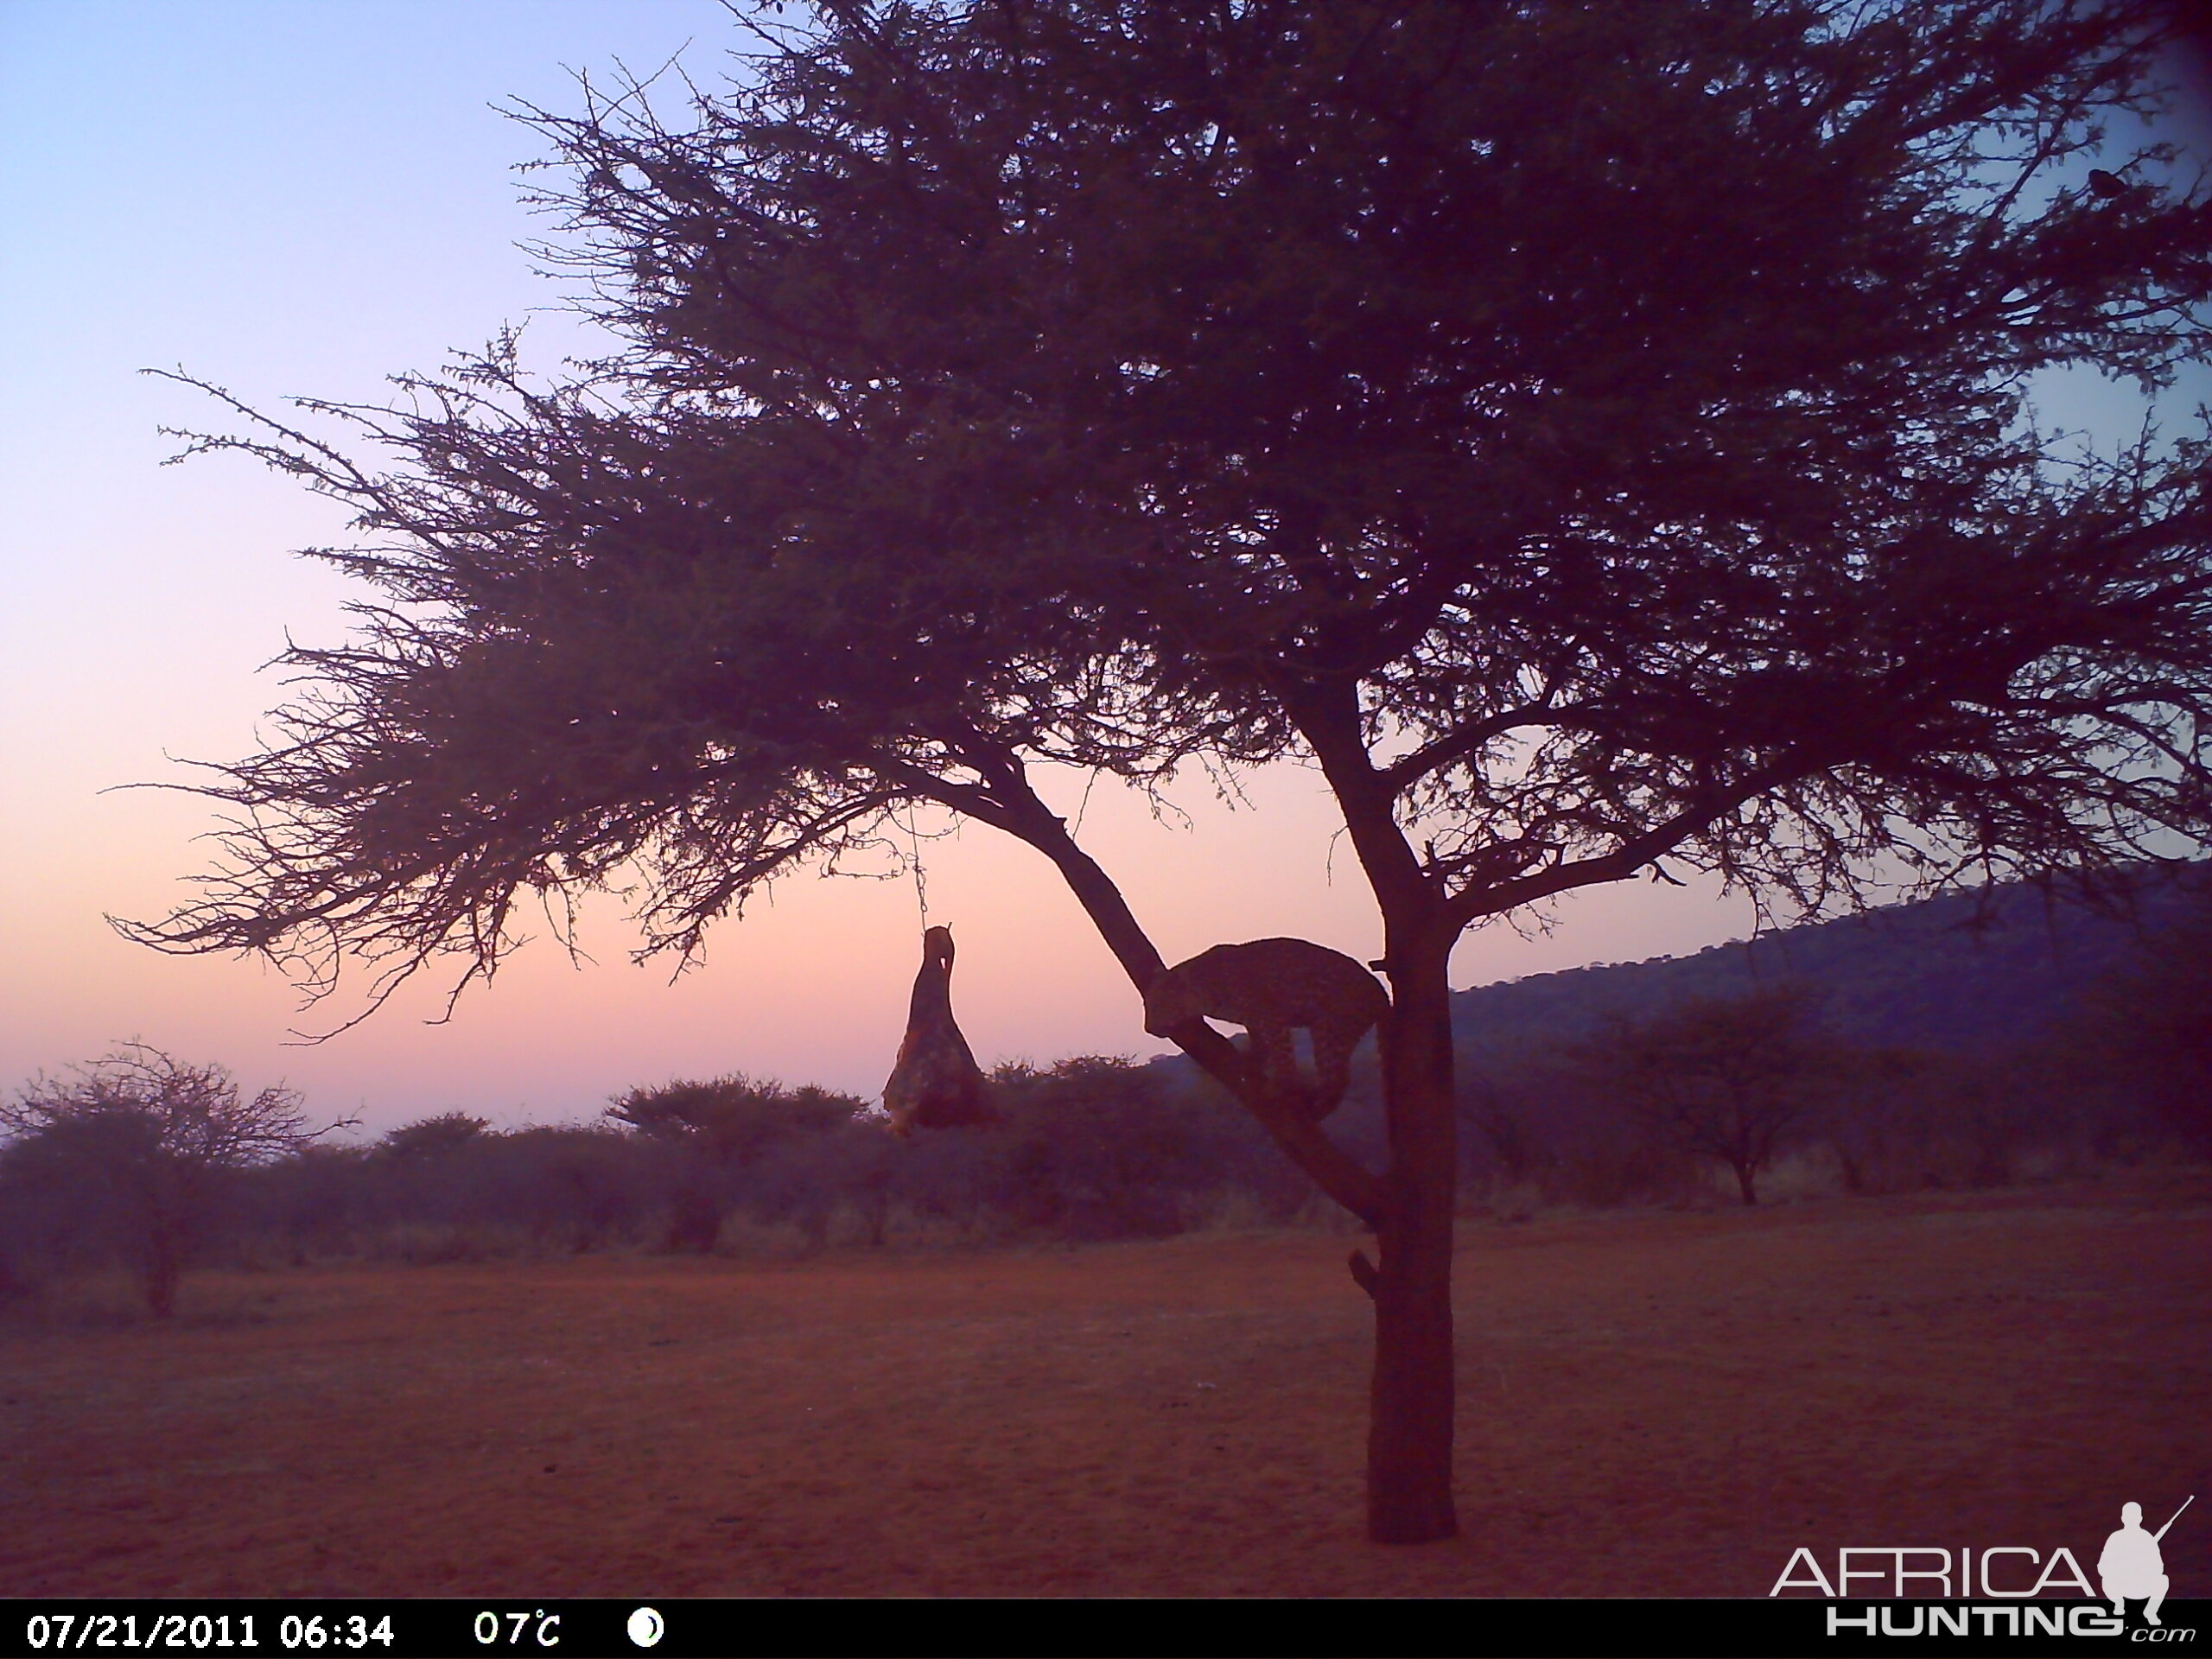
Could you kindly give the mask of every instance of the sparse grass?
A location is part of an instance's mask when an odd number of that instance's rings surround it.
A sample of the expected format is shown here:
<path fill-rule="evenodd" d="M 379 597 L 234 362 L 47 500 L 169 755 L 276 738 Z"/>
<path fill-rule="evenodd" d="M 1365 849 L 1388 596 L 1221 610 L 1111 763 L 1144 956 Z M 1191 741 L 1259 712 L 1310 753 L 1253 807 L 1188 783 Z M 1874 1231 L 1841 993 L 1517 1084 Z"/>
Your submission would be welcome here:
<path fill-rule="evenodd" d="M 147 1320 L 120 1281 L 66 1287 L 38 1315 L 0 1321 L 0 1582 L 13 1594 L 1764 1594 L 1793 1548 L 1938 1541 L 2095 1551 L 2127 1498 L 2162 1510 L 2212 1486 L 2212 1175 L 2168 1172 L 2040 1187 L 1680 1211 L 1543 1212 L 1465 1222 L 1459 1268 L 1462 1541 L 1415 1550 L 1376 1549 L 1359 1536 L 1369 1313 L 1344 1270 L 1344 1239 L 1318 1231 L 1243 1230 L 1069 1249 L 830 1251 L 791 1259 L 612 1255 L 194 1274 L 167 1325 Z M 2166 1541 L 2177 1586 L 2212 1584 L 2210 1526 Z"/>

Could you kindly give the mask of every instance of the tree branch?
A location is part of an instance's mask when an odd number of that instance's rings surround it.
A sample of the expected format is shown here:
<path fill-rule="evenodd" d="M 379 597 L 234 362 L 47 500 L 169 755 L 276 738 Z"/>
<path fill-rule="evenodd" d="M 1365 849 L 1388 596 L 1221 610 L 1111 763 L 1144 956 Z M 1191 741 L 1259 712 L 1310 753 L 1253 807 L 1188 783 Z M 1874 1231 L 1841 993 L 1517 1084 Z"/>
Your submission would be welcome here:
<path fill-rule="evenodd" d="M 995 825 L 1051 858 L 1141 995 L 1166 966 L 1110 877 L 1071 839 L 1063 821 L 1036 796 L 1017 757 L 1002 750 L 995 755 L 978 753 L 971 758 L 988 766 L 992 800 L 1009 809 L 1008 820 Z M 1173 1029 L 1170 1037 L 1199 1066 L 1233 1093 L 1283 1150 L 1329 1197 L 1370 1226 L 1379 1221 L 1382 1203 L 1382 1183 L 1313 1123 L 1263 1087 L 1243 1053 L 1202 1020 L 1193 1019 Z"/>
<path fill-rule="evenodd" d="M 1714 823 L 1723 814 L 1789 780 L 1800 769 L 1777 766 L 1753 773 L 1725 793 L 1625 841 L 1611 854 L 1564 862 L 1526 877 L 1463 891 L 1448 899 L 1444 910 L 1455 933 L 1480 917 L 1493 915 L 1576 888 L 1623 880 Z"/>
<path fill-rule="evenodd" d="M 1548 698 L 1497 714 L 1446 733 L 1378 771 L 1378 774 L 1395 792 L 1402 791 L 1432 772 L 1474 753 L 1486 744 L 1550 711 Z"/>

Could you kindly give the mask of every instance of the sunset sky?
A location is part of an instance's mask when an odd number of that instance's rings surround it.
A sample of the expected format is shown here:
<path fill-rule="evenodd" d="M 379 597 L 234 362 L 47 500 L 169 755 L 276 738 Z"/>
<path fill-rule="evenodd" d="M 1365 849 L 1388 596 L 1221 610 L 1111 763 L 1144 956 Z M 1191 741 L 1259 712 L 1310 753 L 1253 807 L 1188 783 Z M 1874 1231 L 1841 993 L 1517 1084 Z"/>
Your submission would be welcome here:
<path fill-rule="evenodd" d="M 201 396 L 137 371 L 181 366 L 274 412 L 290 394 L 374 402 L 388 372 L 422 368 L 524 321 L 525 361 L 543 371 L 593 345 L 515 243 L 553 230 L 520 207 L 514 165 L 543 154 L 542 140 L 492 107 L 512 98 L 567 111 L 580 102 L 572 70 L 652 72 L 677 53 L 696 80 L 716 79 L 734 32 L 715 0 L 0 0 L 0 1089 L 140 1039 L 190 1061 L 220 1060 L 250 1088 L 286 1078 L 322 1117 L 359 1115 L 371 1130 L 454 1108 L 508 1122 L 586 1117 L 626 1085 L 734 1070 L 875 1094 L 895 1052 L 918 942 L 912 884 L 793 877 L 714 938 L 707 960 L 671 986 L 669 963 L 633 968 L 619 901 L 594 906 L 581 967 L 543 938 L 439 1026 L 432 986 L 320 1046 L 284 1047 L 289 1030 L 326 1031 L 360 1008 L 345 995 L 302 1014 L 294 988 L 261 963 L 163 957 L 118 938 L 104 915 L 154 918 L 188 897 L 214 814 L 193 796 L 114 786 L 192 779 L 172 758 L 238 759 L 283 690 L 264 665 L 286 643 L 341 638 L 348 584 L 289 550 L 346 540 L 342 512 L 237 456 L 161 467 L 178 446 L 157 428 L 234 424 Z M 1116 877 L 1171 962 L 1220 941 L 1294 933 L 1368 957 L 1380 946 L 1373 908 L 1314 775 L 1288 767 L 1243 779 L 1246 804 L 1232 810 L 1196 775 L 1172 792 L 1186 817 L 1165 821 L 1104 780 L 1084 806 L 1080 838 Z M 980 1060 L 1160 1050 L 1141 1031 L 1137 999 L 1047 865 L 1027 849 L 976 827 L 926 848 L 931 911 L 959 939 L 955 1006 Z M 1455 984 L 1692 950 L 1748 931 L 1747 902 L 1642 881 L 1562 902 L 1546 938 L 1497 926 L 1469 936 L 1455 961 Z M 2076 380 L 2049 388 L 2045 414 L 2110 436 L 2133 421 L 2133 391 Z M 1050 790 L 1072 818 L 1084 780 L 1064 776 Z"/>

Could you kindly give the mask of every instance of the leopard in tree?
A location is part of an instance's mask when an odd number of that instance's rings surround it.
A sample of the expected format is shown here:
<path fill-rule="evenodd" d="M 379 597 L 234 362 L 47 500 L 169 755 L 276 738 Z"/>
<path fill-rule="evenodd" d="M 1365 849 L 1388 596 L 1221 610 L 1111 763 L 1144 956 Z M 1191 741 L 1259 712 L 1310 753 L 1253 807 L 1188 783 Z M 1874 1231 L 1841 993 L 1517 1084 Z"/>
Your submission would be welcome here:
<path fill-rule="evenodd" d="M 1382 1020 L 1391 1005 L 1385 989 L 1361 963 L 1332 950 L 1295 938 L 1272 938 L 1217 946 L 1162 972 L 1144 992 L 1145 1030 L 1163 1038 L 1191 1018 L 1215 1019 L 1247 1028 L 1262 1087 L 1317 1122 L 1338 1109 L 1348 1088 L 1351 1056 L 1365 1033 Z M 1292 1031 L 1302 1027 L 1310 1032 L 1315 1072 L 1314 1084 L 1308 1089 L 1298 1069 Z"/>

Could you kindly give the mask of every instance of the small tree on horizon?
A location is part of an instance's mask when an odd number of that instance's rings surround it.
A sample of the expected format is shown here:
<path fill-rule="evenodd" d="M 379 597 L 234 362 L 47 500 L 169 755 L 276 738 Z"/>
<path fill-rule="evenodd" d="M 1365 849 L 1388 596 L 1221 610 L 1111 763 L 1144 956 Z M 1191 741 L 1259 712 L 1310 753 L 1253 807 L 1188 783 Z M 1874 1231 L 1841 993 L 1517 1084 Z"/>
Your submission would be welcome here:
<path fill-rule="evenodd" d="M 615 1098 L 602 1116 L 655 1138 L 708 1147 L 717 1159 L 744 1164 L 777 1141 L 796 1135 L 828 1133 L 848 1124 L 866 1108 L 860 1097 L 809 1084 L 789 1089 L 779 1081 L 753 1078 L 735 1072 L 709 1080 L 677 1079 L 663 1085 L 633 1087 Z"/>
<path fill-rule="evenodd" d="M 436 1160 L 478 1141 L 491 1127 L 489 1120 L 457 1109 L 416 1120 L 387 1132 L 378 1142 L 378 1149 L 386 1156 L 401 1161 Z"/>
<path fill-rule="evenodd" d="M 0 1203 L 9 1185 L 61 1200 L 73 1233 L 102 1232 L 123 1254 L 156 1318 L 170 1316 L 186 1262 L 201 1236 L 225 1175 L 300 1153 L 347 1121 L 310 1130 L 300 1093 L 276 1084 L 245 1097 L 226 1067 L 188 1065 L 144 1044 L 131 1044 L 62 1079 L 35 1077 L 0 1108 Z"/>
<path fill-rule="evenodd" d="M 828 0 L 804 14 L 757 10 L 741 81 L 664 123 L 640 87 L 532 120 L 557 146 L 569 262 L 621 349 L 567 385 L 525 378 L 511 337 L 381 411 L 314 404 L 395 457 L 386 472 L 289 424 L 195 444 L 247 450 L 355 506 L 368 544 L 321 555 L 379 590 L 354 642 L 288 656 L 310 682 L 276 745 L 208 786 L 239 814 L 201 902 L 133 935 L 167 950 L 266 952 L 327 994 L 349 959 L 375 963 L 372 996 L 457 953 L 465 987 L 511 949 L 518 901 L 635 885 L 649 949 L 682 955 L 779 873 L 882 855 L 893 813 L 931 805 L 1000 830 L 1053 863 L 1139 993 L 1165 966 L 1140 918 L 1036 790 L 1034 768 L 1072 766 L 1156 790 L 1181 768 L 1307 760 L 1325 778 L 1377 906 L 1392 1006 L 1381 1035 L 1385 1164 L 1358 1161 L 1198 1020 L 1173 1035 L 1377 1242 L 1354 1268 L 1376 1310 L 1368 1490 L 1370 1535 L 1411 1543 L 1455 1533 L 1451 1267 L 1456 1154 L 1447 962 L 1465 930 L 1574 890 L 1684 865 L 1787 906 L 1851 902 L 1875 868 L 1923 887 L 2011 873 L 2056 880 L 2212 833 L 2212 571 L 2202 437 L 2078 458 L 2032 422 L 2031 377 L 2070 364 L 2156 383 L 2205 355 L 2212 222 L 2157 149 L 2116 154 L 2107 125 L 2152 111 L 2166 12 L 2155 0 L 1647 0 L 1633 7 L 1427 0 Z"/>
<path fill-rule="evenodd" d="M 1642 1022 L 1618 1019 L 1582 1052 L 1585 1067 L 1649 1131 L 1675 1151 L 1718 1162 L 1732 1173 L 1744 1206 L 1757 1205 L 1756 1179 L 1834 1087 L 1845 1063 L 1838 1047 L 1814 1032 L 1809 998 L 1802 988 L 1784 986 L 1736 998 L 1694 998 Z"/>
<path fill-rule="evenodd" d="M 671 1210 L 666 1249 L 704 1253 L 713 1249 L 721 1228 L 728 1175 L 745 1169 L 786 1141 L 828 1135 L 851 1124 L 865 1108 L 861 1098 L 808 1084 L 788 1090 L 782 1083 L 733 1073 L 710 1080 L 677 1079 L 656 1087 L 636 1086 L 613 1099 L 603 1116 L 676 1150 L 685 1164 L 677 1170 L 670 1197 Z"/>

